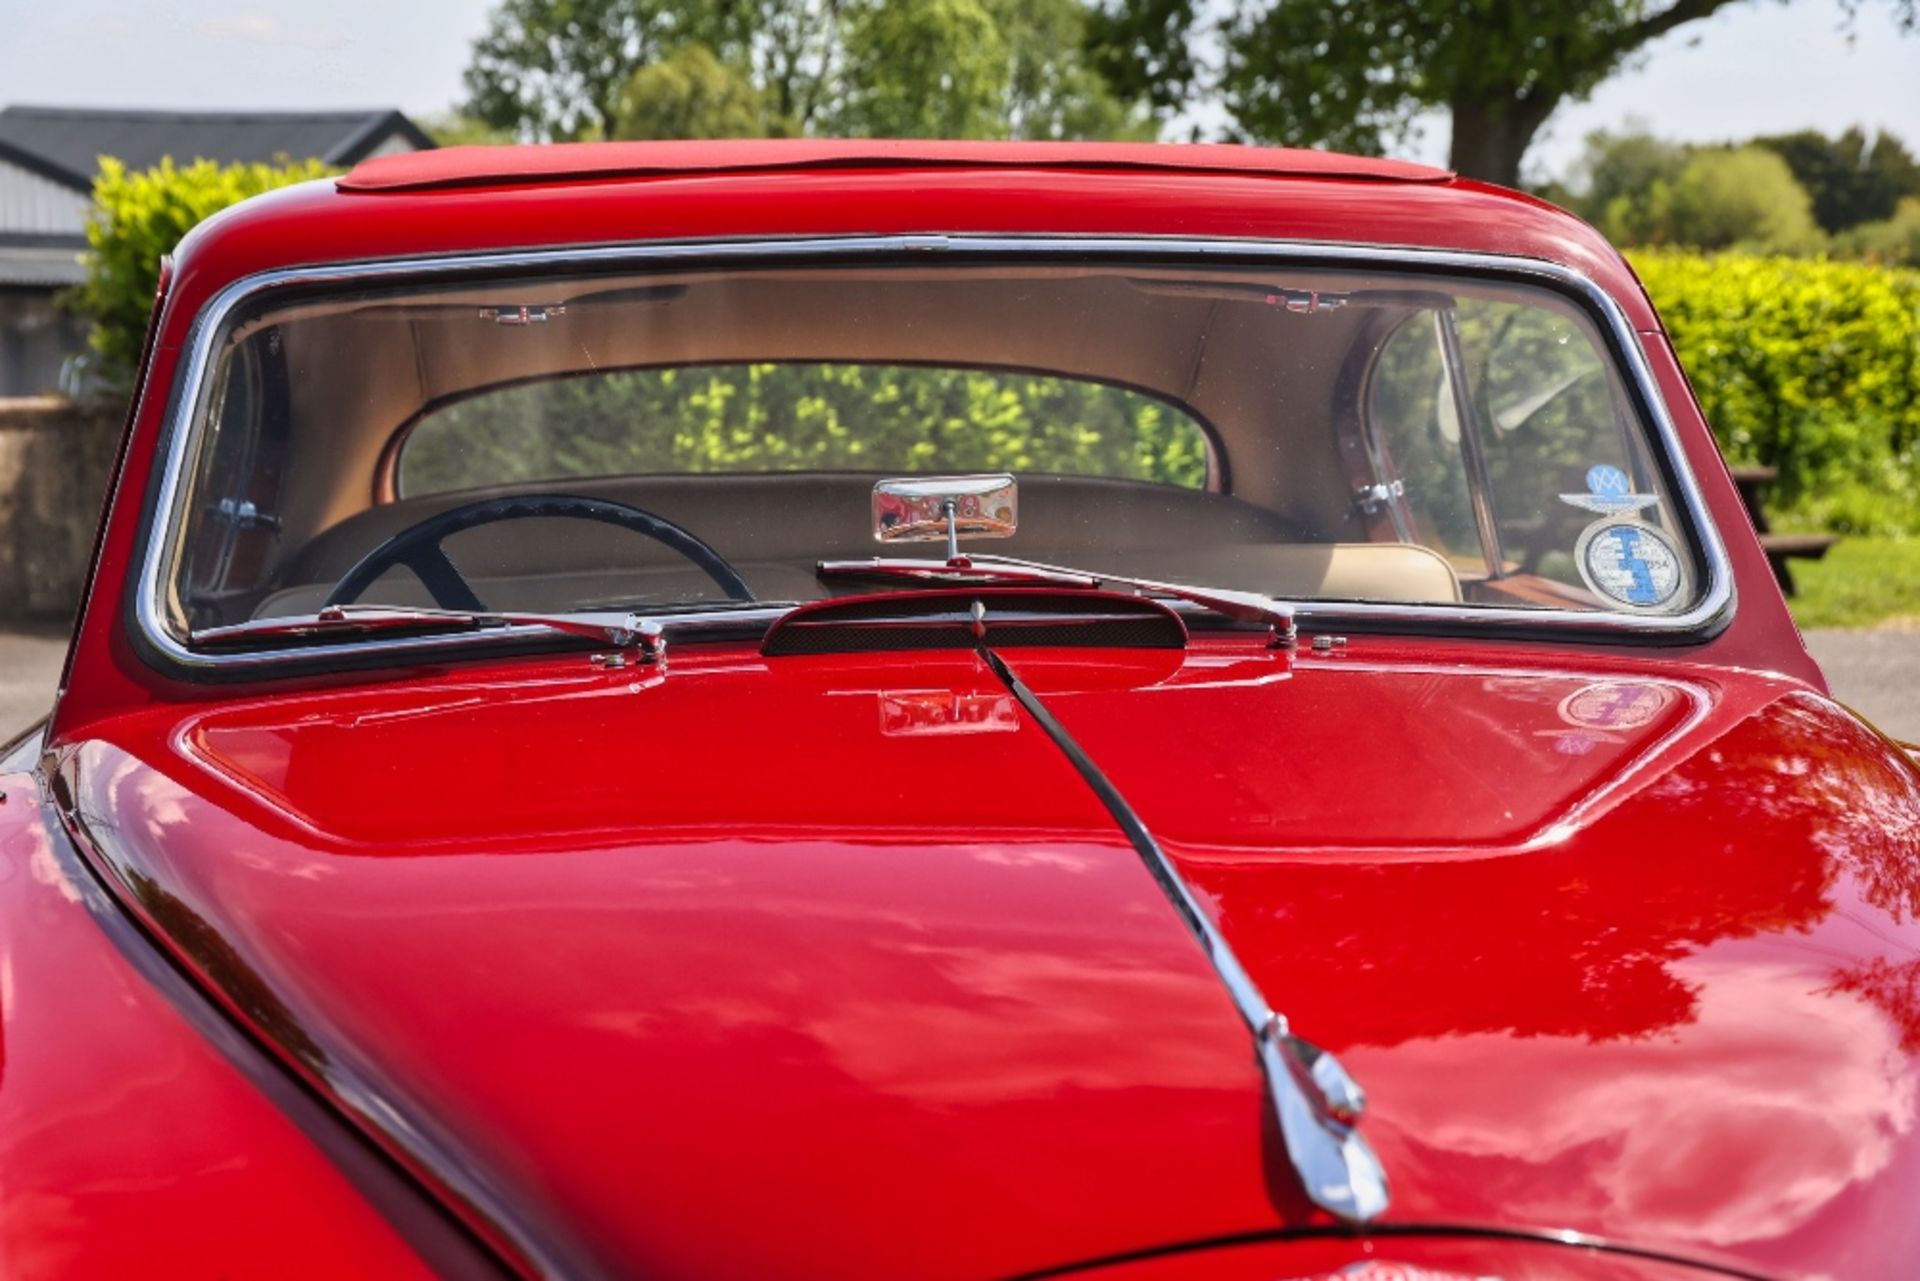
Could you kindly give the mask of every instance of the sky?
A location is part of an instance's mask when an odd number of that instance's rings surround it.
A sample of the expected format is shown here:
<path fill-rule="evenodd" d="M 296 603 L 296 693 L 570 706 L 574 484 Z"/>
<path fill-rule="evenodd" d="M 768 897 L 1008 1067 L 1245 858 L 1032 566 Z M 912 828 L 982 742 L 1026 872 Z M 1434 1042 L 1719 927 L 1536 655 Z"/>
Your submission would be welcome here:
<path fill-rule="evenodd" d="M 415 116 L 444 113 L 461 97 L 460 72 L 495 0 L 278 0 L 269 7 L 244 0 L 0 0 L 0 103 L 201 109 L 400 108 Z M 1660 135 L 1691 141 L 1716 141 L 1808 128 L 1837 132 L 1852 124 L 1890 130 L 1920 152 L 1920 35 L 1898 36 L 1887 0 L 1865 0 L 1851 40 L 1841 31 L 1837 0 L 1747 0 L 1653 45 L 1643 63 L 1606 82 L 1589 101 L 1561 108 L 1529 156 L 1528 177 L 1565 176 L 1589 131 L 1641 121 Z M 1438 116 L 1404 153 L 1415 159 L 1444 160 L 1448 127 Z"/>

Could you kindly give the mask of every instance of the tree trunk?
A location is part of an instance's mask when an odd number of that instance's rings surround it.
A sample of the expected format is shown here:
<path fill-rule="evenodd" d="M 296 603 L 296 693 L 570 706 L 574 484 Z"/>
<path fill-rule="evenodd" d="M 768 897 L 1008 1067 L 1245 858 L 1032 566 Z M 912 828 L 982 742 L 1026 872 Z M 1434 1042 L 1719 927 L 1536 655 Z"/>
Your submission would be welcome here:
<path fill-rule="evenodd" d="M 1448 165 L 1461 175 L 1513 188 L 1520 187 L 1520 164 L 1531 142 L 1558 100 L 1557 95 L 1543 102 L 1534 95 L 1469 98 L 1456 98 L 1450 105 L 1452 129 Z"/>

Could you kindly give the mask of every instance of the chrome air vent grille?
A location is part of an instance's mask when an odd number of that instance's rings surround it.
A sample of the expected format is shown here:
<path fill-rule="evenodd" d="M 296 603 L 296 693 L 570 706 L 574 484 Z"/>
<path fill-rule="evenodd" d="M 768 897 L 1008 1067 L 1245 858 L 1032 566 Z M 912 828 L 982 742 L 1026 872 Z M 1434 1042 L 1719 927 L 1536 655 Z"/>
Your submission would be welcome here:
<path fill-rule="evenodd" d="M 981 643 L 994 648 L 1085 647 L 1177 649 L 1186 646 L 1187 628 L 1172 610 L 1158 602 L 1122 594 L 1048 589 L 949 590 L 919 591 L 829 600 L 795 610 L 768 631 L 761 652 L 769 657 L 863 652 L 970 649 Z"/>

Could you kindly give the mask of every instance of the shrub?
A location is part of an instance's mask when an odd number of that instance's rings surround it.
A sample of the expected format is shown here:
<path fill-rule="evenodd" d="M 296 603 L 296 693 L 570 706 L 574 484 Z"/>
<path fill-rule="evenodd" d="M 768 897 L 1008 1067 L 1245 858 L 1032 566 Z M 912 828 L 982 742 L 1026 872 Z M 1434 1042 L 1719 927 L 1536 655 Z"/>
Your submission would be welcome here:
<path fill-rule="evenodd" d="M 1714 148 L 1695 151 L 1673 179 L 1655 178 L 1644 192 L 1614 197 L 1601 214 L 1601 227 L 1613 239 L 1626 243 L 1716 249 L 1738 247 L 1767 252 L 1812 252 L 1825 242 L 1814 219 L 1811 200 L 1782 159 L 1771 151 L 1752 146 L 1733 149 Z"/>
<path fill-rule="evenodd" d="M 1866 264 L 1728 254 L 1714 256 L 1646 250 L 1631 256 L 1663 318 L 1716 435 L 1732 462 L 1774 465 L 1782 471 L 1779 498 L 1801 519 L 1855 532 L 1920 532 L 1920 299 L 1920 271 L 1887 269 Z"/>
<path fill-rule="evenodd" d="M 149 171 L 129 172 L 119 161 L 104 157 L 93 186 L 94 205 L 87 228 L 86 280 L 69 293 L 66 303 L 92 321 L 90 341 L 100 360 L 94 373 L 107 385 L 123 390 L 132 379 L 157 285 L 160 261 L 192 227 L 219 210 L 267 190 L 326 175 L 332 171 L 317 161 L 277 165 L 245 164 L 223 167 L 205 159 L 180 168 L 169 159 Z"/>
<path fill-rule="evenodd" d="M 1836 237 L 1835 247 L 1838 252 L 1886 265 L 1904 265 L 1920 267 L 1920 197 L 1908 197 L 1901 200 L 1892 216 L 1885 220 L 1862 223 Z"/>

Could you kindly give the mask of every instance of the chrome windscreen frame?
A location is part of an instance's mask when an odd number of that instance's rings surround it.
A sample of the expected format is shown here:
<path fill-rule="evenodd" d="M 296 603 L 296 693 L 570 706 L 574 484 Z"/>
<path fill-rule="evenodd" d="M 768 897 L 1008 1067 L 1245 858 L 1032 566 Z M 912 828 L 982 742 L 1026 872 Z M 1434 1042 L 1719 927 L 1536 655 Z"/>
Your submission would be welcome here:
<path fill-rule="evenodd" d="M 375 639 L 284 649 L 206 651 L 169 625 L 167 584 L 178 568 L 188 469 L 205 429 L 216 346 L 236 309 L 279 291 L 494 276 L 504 271 L 608 269 L 872 259 L 962 262 L 1032 256 L 1084 263 L 1103 260 L 1180 261 L 1204 265 L 1352 269 L 1372 267 L 1469 276 L 1545 288 L 1579 303 L 1597 324 L 1619 365 L 1654 441 L 1660 467 L 1677 496 L 1703 579 L 1698 603 L 1684 613 L 1663 615 L 1375 602 L 1291 601 L 1298 621 L 1307 631 L 1341 627 L 1459 635 L 1555 637 L 1640 644 L 1681 643 L 1711 637 L 1731 618 L 1736 603 L 1731 565 L 1636 333 L 1616 300 L 1589 277 L 1565 265 L 1535 258 L 1457 251 L 1314 242 L 1224 238 L 904 234 L 898 235 L 650 243 L 393 259 L 274 270 L 237 280 L 218 293 L 195 318 L 170 398 L 146 547 L 132 595 L 136 643 L 154 659 L 188 677 L 272 676 L 284 670 L 418 660 L 499 644 L 536 642 L 553 634 L 540 627 L 504 627 L 479 634 Z M 783 606 L 759 610 L 731 609 L 674 614 L 665 621 L 692 631 L 765 627 L 787 611 Z"/>

